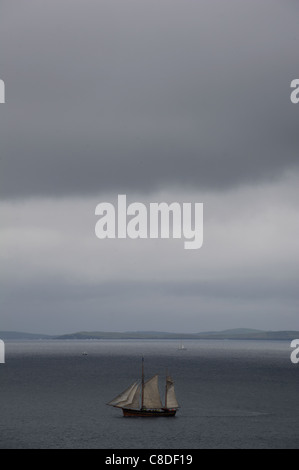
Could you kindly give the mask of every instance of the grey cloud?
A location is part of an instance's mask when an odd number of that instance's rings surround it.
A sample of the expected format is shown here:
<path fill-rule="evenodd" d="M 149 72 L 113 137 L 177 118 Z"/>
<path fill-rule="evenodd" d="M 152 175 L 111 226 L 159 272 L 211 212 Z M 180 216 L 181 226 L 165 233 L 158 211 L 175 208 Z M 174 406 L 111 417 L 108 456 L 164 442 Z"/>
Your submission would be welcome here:
<path fill-rule="evenodd" d="M 285 329 L 297 314 L 295 305 L 298 301 L 298 292 L 295 285 L 290 286 L 287 282 L 281 284 L 269 281 L 266 286 L 263 278 L 261 285 L 256 279 L 253 283 L 241 281 L 234 282 L 234 290 L 231 282 L 200 283 L 141 283 L 137 282 L 127 283 L 107 283 L 97 286 L 68 285 L 55 283 L 32 287 L 17 289 L 18 298 L 12 290 L 5 290 L 2 294 L 2 324 L 22 330 L 49 332 L 55 334 L 87 329 L 100 330 L 156 329 L 172 331 L 193 332 L 205 330 L 248 325 L 268 329 Z"/>
<path fill-rule="evenodd" d="M 0 77 L 6 83 L 6 104 L 0 106 L 1 316 L 1 328 L 56 333 L 86 329 L 122 330 L 133 329 L 196 331 L 244 326 L 269 329 L 298 328 L 298 249 L 298 117 L 299 107 L 290 102 L 290 83 L 298 74 L 298 2 L 275 0 L 99 0 L 30 0 L 19 2 L 2 0 L 0 21 Z M 196 253 L 187 253 L 181 241 L 107 240 L 102 243 L 94 236 L 95 206 L 102 200 L 114 201 L 118 193 L 126 193 L 129 200 L 199 201 L 204 203 L 204 246 Z"/>
<path fill-rule="evenodd" d="M 100 311 L 107 303 L 107 299 L 112 300 L 118 298 L 124 299 L 133 298 L 155 298 L 159 295 L 160 302 L 164 298 L 181 298 L 186 300 L 194 298 L 198 300 L 198 314 L 201 310 L 200 303 L 202 299 L 223 300 L 240 303 L 249 301 L 253 304 L 257 301 L 265 300 L 272 305 L 278 300 L 281 302 L 286 301 L 299 302 L 299 295 L 296 280 L 284 279 L 273 279 L 270 275 L 268 279 L 262 276 L 253 279 L 245 275 L 242 279 L 233 278 L 234 289 L 232 289 L 232 280 L 228 278 L 220 280 L 183 281 L 179 282 L 169 281 L 121 281 L 107 281 L 97 284 L 87 284 L 63 281 L 64 283 L 58 282 L 54 279 L 48 279 L 48 283 L 35 281 L 35 291 L 33 291 L 31 283 L 18 285 L 14 288 L 10 285 L 6 285 L 2 293 L 2 299 L 7 299 L 10 303 L 14 300 L 16 287 L 18 292 L 17 302 L 19 306 L 23 302 L 27 303 L 44 302 L 51 303 L 52 307 L 63 302 L 72 299 L 72 303 L 80 302 L 84 303 L 92 299 L 97 301 Z M 138 318 L 139 312 L 134 312 Z"/>
<path fill-rule="evenodd" d="M 206 1 L 96 2 L 44 2 L 43 7 L 35 0 L 18 7 L 12 3 L 5 3 L 0 40 L 3 47 L 1 58 L 1 72 L 7 88 L 7 103 L 0 111 L 1 160 L 0 195 L 5 198 L 45 195 L 58 196 L 72 194 L 86 195 L 111 190 L 121 193 L 130 190 L 149 191 L 173 185 L 221 190 L 243 184 L 279 177 L 285 170 L 297 167 L 299 139 L 297 129 L 298 110 L 290 101 L 290 83 L 297 73 L 294 59 L 297 55 L 299 40 L 297 22 L 298 7 L 292 2 L 265 1 L 237 2 Z"/>
<path fill-rule="evenodd" d="M 40 199 L 0 203 L 1 271 L 1 323 L 3 329 L 29 329 L 33 331 L 57 333 L 90 329 L 98 330 L 159 329 L 175 331 L 197 331 L 242 326 L 270 329 L 298 329 L 298 252 L 297 245 L 299 226 L 297 214 L 298 173 L 277 183 L 235 189 L 222 194 L 212 192 L 205 194 L 204 244 L 201 249 L 191 253 L 183 248 L 182 240 L 98 240 L 94 234 L 96 198 Z M 177 200 L 186 200 L 188 195 L 176 193 Z M 198 193 L 192 193 L 192 199 L 200 201 Z M 153 200 L 159 199 L 161 195 L 152 193 Z"/>

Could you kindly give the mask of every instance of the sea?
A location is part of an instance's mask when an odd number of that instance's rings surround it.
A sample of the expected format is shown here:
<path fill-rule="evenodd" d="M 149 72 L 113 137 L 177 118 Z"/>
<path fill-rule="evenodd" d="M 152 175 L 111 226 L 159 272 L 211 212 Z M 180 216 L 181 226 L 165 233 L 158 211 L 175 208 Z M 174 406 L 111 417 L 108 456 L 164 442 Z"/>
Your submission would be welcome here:
<path fill-rule="evenodd" d="M 6 341 L 6 363 L 0 365 L 0 449 L 227 449 L 299 449 L 299 365 L 292 364 L 290 342 L 285 341 L 193 340 L 184 340 L 185 350 L 179 350 L 179 342 L 172 340 L 41 340 L 29 341 Z M 141 376 L 141 359 L 144 355 L 145 378 L 159 373 L 162 396 L 165 389 L 165 371 L 174 378 L 176 394 L 180 407 L 175 418 L 123 418 L 121 410 L 105 404 Z"/>

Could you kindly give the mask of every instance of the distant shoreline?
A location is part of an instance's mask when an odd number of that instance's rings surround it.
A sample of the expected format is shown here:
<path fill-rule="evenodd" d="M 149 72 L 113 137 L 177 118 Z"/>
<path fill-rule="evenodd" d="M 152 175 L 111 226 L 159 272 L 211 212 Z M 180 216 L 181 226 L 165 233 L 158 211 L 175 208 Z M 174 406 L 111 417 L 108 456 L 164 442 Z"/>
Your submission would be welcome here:
<path fill-rule="evenodd" d="M 299 338 L 299 331 L 294 330 L 276 331 L 268 331 L 245 329 L 235 329 L 216 332 L 188 333 L 155 332 L 149 331 L 121 332 L 79 332 L 60 335 L 50 335 L 8 331 L 0 331 L 0 338 L 3 340 L 83 340 L 119 339 L 124 340 L 141 339 L 182 340 L 258 340 L 291 340 Z"/>

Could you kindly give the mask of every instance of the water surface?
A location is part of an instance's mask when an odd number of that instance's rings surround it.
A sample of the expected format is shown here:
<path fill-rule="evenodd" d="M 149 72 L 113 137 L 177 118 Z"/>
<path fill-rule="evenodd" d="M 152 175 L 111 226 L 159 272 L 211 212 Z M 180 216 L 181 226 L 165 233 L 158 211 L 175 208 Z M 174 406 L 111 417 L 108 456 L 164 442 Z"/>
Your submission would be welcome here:
<path fill-rule="evenodd" d="M 184 341 L 187 351 L 178 351 L 178 342 L 171 340 L 150 340 L 46 341 L 6 342 L 6 364 L 0 366 L 0 448 L 76 448 L 131 449 L 274 448 L 299 448 L 299 442 L 296 431 L 299 420 L 299 365 L 293 365 L 290 360 L 290 343 L 282 341 L 230 341 L 194 340 Z M 107 402 L 119 393 L 140 376 L 142 354 L 145 358 L 145 371 L 147 378 L 158 372 L 161 376 L 161 391 L 163 395 L 166 368 L 175 380 L 177 397 L 181 407 L 175 418 L 123 418 L 120 410 L 106 406 Z"/>

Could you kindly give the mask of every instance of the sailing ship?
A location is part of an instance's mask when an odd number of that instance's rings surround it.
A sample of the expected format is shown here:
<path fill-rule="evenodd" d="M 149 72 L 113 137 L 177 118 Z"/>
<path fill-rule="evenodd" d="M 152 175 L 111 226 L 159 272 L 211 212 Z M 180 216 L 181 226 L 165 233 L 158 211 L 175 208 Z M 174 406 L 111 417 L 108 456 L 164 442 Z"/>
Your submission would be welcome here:
<path fill-rule="evenodd" d="M 144 381 L 144 358 L 142 358 L 142 373 L 141 382 L 137 381 L 130 385 L 126 390 L 110 401 L 107 405 L 122 409 L 124 417 L 174 417 L 179 406 L 176 397 L 174 387 L 174 383 L 172 379 L 169 375 L 166 375 L 165 394 L 165 404 L 163 407 L 160 395 L 158 383 L 158 373 L 146 381 Z"/>
<path fill-rule="evenodd" d="M 187 349 L 184 345 L 182 341 L 181 341 L 179 345 L 178 350 L 186 350 Z"/>

